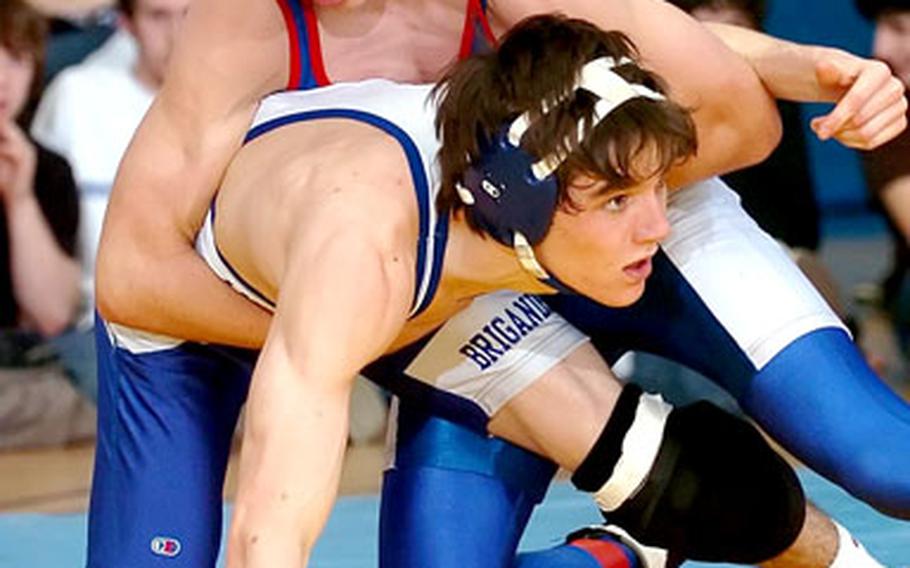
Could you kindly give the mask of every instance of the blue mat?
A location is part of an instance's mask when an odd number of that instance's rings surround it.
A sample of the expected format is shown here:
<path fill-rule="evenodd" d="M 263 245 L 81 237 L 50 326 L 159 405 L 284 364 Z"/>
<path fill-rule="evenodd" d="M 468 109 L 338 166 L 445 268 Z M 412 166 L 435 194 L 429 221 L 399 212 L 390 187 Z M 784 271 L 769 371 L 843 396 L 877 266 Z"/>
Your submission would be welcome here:
<path fill-rule="evenodd" d="M 0 568 L 80 568 L 84 561 L 84 539 L 86 520 L 84 515 L 52 515 L 21 514 L 0 516 Z M 814 474 L 802 472 L 801 476 L 808 493 L 814 501 L 852 531 L 881 562 L 890 567 L 910 566 L 910 523 L 897 521 L 881 515 Z M 336 506 L 327 527 L 315 550 L 311 564 L 312 568 L 365 568 L 376 565 L 378 499 L 374 496 L 342 498 Z M 544 503 L 536 512 L 521 545 L 523 551 L 557 545 L 566 533 L 598 518 L 589 499 L 575 491 L 566 482 L 553 485 Z M 720 567 L 729 565 L 686 563 L 687 567 Z"/>

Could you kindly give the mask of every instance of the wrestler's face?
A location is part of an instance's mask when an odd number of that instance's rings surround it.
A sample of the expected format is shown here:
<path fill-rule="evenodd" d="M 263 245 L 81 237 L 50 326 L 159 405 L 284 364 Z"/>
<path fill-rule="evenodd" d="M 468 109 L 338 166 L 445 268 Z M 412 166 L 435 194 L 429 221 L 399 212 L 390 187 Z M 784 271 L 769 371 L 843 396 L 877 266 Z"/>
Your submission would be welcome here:
<path fill-rule="evenodd" d="M 138 49 L 137 74 L 141 80 L 149 86 L 156 89 L 160 86 L 179 31 L 191 0 L 137 0 L 132 15 L 124 21 L 126 26 L 136 39 Z"/>
<path fill-rule="evenodd" d="M 32 55 L 28 53 L 16 53 L 1 45 L 0 46 L 0 122 L 15 120 L 23 109 L 28 99 L 35 71 L 35 61 Z"/>
<path fill-rule="evenodd" d="M 891 10 L 883 13 L 877 18 L 874 38 L 873 53 L 875 57 L 888 63 L 895 75 L 906 85 L 910 85 L 910 10 Z"/>
<path fill-rule="evenodd" d="M 639 299 L 644 292 L 646 280 L 652 269 L 651 259 L 657 251 L 659 242 L 668 235 L 670 228 L 666 215 L 667 188 L 662 176 L 651 177 L 634 186 L 622 189 L 605 191 L 605 182 L 577 175 L 569 189 L 569 193 L 579 210 L 560 209 L 555 215 L 549 234 L 536 248 L 538 259 L 544 267 L 560 280 L 580 293 L 608 306 L 620 307 L 630 305 Z"/>

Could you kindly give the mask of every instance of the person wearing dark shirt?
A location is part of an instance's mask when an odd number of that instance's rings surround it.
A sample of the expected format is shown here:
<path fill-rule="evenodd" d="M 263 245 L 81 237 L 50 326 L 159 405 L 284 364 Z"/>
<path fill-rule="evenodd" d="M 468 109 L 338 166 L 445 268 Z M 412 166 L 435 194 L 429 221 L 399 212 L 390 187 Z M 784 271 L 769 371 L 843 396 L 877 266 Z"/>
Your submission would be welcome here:
<path fill-rule="evenodd" d="M 910 345 L 910 265 L 910 133 L 905 131 L 892 141 L 872 151 L 862 152 L 862 159 L 867 185 L 874 203 L 884 214 L 891 233 L 894 251 L 891 269 L 881 285 L 882 308 L 893 326 L 905 356 Z M 874 24 L 873 56 L 887 63 L 895 75 L 906 85 L 910 85 L 910 6 L 904 0 L 855 0 L 857 9 Z"/>
<path fill-rule="evenodd" d="M 4 0 L 0 5 L 0 213 L 0 262 L 5 267 L 0 278 L 0 447 L 7 447 L 62 442 L 91 434 L 91 417 L 85 402 L 69 383 L 61 364 L 55 361 L 53 339 L 65 332 L 73 319 L 79 302 L 78 280 L 79 270 L 75 247 L 78 223 L 78 205 L 74 180 L 68 164 L 59 156 L 41 147 L 29 138 L 25 127 L 31 106 L 38 91 L 35 78 L 40 76 L 46 30 L 46 21 L 21 0 Z"/>

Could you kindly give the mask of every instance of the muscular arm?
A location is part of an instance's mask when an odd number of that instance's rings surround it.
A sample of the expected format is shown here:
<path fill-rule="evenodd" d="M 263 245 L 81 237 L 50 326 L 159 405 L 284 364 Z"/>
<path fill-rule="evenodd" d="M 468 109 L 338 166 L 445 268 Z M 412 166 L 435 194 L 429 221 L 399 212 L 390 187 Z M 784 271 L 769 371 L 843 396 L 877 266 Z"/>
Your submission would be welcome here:
<path fill-rule="evenodd" d="M 229 160 L 239 146 L 261 96 L 282 87 L 286 79 L 287 42 L 280 11 L 273 0 L 196 0 L 192 7 L 161 90 L 130 145 L 119 170 L 107 214 L 97 260 L 96 297 L 101 314 L 111 321 L 173 336 L 245 346 L 260 346 L 269 322 L 266 314 L 221 283 L 195 254 L 190 245 Z"/>
<path fill-rule="evenodd" d="M 899 134 L 906 126 L 906 102 L 903 85 L 883 62 L 862 58 L 836 48 L 794 43 L 741 27 L 707 22 L 708 27 L 730 47 L 747 59 L 767 88 L 777 98 L 806 102 L 830 102 L 836 104 L 831 112 L 812 120 L 812 128 L 821 139 L 833 138 L 848 146 L 863 149 L 875 148 Z"/>
<path fill-rule="evenodd" d="M 676 186 L 750 165 L 765 158 L 779 141 L 781 126 L 774 103 L 747 62 L 729 49 L 709 30 L 686 14 L 662 0 L 610 0 L 606 2 L 587 0 L 490 0 L 491 17 L 498 32 L 535 13 L 557 11 L 594 22 L 605 29 L 618 29 L 628 34 L 640 50 L 645 64 L 666 78 L 675 99 L 693 109 L 699 142 L 698 156 L 672 172 L 671 183 Z"/>
<path fill-rule="evenodd" d="M 320 243 L 296 247 L 289 261 L 290 271 L 283 280 L 275 320 L 254 375 L 247 411 L 237 499 L 228 546 L 228 566 L 250 568 L 305 565 L 311 549 L 324 524 L 336 494 L 347 433 L 349 396 L 354 375 L 363 365 L 380 355 L 401 329 L 408 311 L 412 273 L 386 247 L 377 247 L 359 231 L 349 229 L 369 222 L 361 217 L 339 232 L 315 230 L 322 235 Z"/>

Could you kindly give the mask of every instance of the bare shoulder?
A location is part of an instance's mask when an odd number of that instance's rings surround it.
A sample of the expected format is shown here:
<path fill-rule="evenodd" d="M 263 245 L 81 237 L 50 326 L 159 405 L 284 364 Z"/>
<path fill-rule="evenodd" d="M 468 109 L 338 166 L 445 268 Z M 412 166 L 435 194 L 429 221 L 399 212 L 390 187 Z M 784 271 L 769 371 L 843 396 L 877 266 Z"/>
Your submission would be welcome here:
<path fill-rule="evenodd" d="M 243 113 L 248 113 L 262 97 L 286 85 L 290 58 L 285 23 L 277 0 L 194 0 L 175 49 L 161 93 L 163 97 L 182 100 L 184 104 L 193 105 L 193 101 L 202 101 L 194 105 L 206 110 L 211 107 L 213 113 L 231 112 L 239 107 Z"/>

